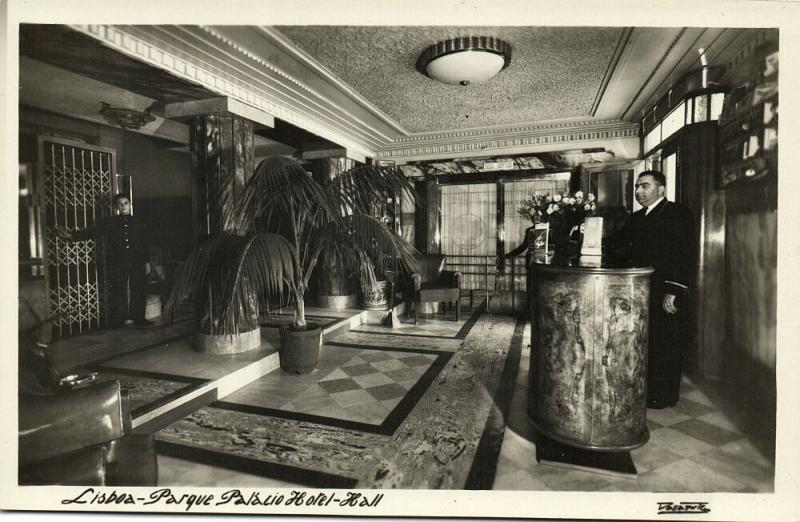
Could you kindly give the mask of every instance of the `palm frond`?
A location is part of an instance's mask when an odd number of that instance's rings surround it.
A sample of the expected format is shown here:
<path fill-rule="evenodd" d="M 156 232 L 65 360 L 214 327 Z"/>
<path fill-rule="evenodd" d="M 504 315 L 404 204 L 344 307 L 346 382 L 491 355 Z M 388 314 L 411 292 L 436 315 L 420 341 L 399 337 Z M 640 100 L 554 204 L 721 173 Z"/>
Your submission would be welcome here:
<path fill-rule="evenodd" d="M 324 252 L 324 259 L 333 261 L 348 274 L 359 273 L 363 283 L 373 283 L 376 277 L 375 268 L 380 272 L 388 266 L 389 261 L 396 257 L 399 266 L 407 270 L 412 270 L 415 257 L 418 253 L 414 247 L 396 234 L 379 219 L 372 216 L 360 214 L 345 217 L 345 227 L 332 222 L 319 233 L 322 242 L 321 247 Z"/>
<path fill-rule="evenodd" d="M 170 306 L 178 299 L 197 298 L 213 304 L 214 324 L 223 330 L 237 327 L 252 315 L 252 293 L 276 294 L 288 290 L 295 302 L 297 324 L 304 324 L 302 300 L 312 272 L 320 259 L 332 260 L 347 271 L 360 274 L 362 281 L 374 282 L 376 269 L 381 273 L 388 261 L 395 258 L 402 267 L 411 267 L 416 250 L 371 214 L 392 198 L 415 199 L 411 183 L 399 171 L 373 165 L 359 166 L 342 173 L 329 182 L 322 184 L 313 179 L 296 160 L 284 157 L 274 157 L 263 160 L 241 191 L 221 186 L 219 198 L 220 208 L 226 209 L 223 217 L 224 229 L 232 232 L 205 243 L 189 256 L 185 272 L 180 275 Z"/>
<path fill-rule="evenodd" d="M 255 231 L 257 218 L 262 218 L 268 221 L 276 218 L 297 219 L 298 214 L 308 209 L 319 209 L 332 218 L 338 215 L 338 203 L 331 193 L 309 175 L 298 161 L 284 157 L 272 157 L 264 160 L 259 164 L 253 176 L 249 179 L 235 205 L 229 205 L 230 210 L 228 220 L 241 235 Z"/>
<path fill-rule="evenodd" d="M 292 275 L 296 273 L 297 269 L 292 245 L 282 235 L 269 233 L 260 233 L 239 239 L 239 253 L 226 273 L 227 277 L 225 287 L 229 292 L 224 296 L 226 300 L 223 305 L 222 312 L 223 316 L 229 314 L 236 301 L 237 297 L 231 290 L 250 285 L 249 290 L 257 295 L 261 294 L 282 297 L 283 290 L 291 286 L 293 279 Z"/>
<path fill-rule="evenodd" d="M 178 274 L 171 294 L 165 307 L 165 313 L 170 314 L 178 303 L 194 301 L 204 310 L 208 310 L 209 333 L 236 333 L 242 324 L 252 328 L 258 316 L 258 295 L 282 297 L 297 270 L 292 245 L 281 235 L 263 233 L 245 237 L 233 234 L 225 233 L 207 239 L 198 245 L 190 254 Z"/>
<path fill-rule="evenodd" d="M 373 165 L 361 165 L 344 172 L 332 180 L 331 187 L 340 198 L 347 209 L 351 209 L 355 213 L 371 213 L 372 208 L 378 203 L 383 204 L 390 198 L 415 200 L 415 193 L 411 184 L 405 176 L 397 170 Z"/>

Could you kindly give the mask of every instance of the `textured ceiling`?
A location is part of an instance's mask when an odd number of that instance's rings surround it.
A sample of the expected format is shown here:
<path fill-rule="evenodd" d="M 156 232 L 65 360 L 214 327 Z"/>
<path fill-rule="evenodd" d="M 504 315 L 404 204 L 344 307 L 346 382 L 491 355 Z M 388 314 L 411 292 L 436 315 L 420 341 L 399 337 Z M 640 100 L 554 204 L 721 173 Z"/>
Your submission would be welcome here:
<path fill-rule="evenodd" d="M 422 27 L 279 26 L 275 28 L 353 89 L 410 132 L 432 132 L 584 117 L 588 117 L 624 28 L 580 27 Z M 426 47 L 439 41 L 461 36 L 493 36 L 507 41 L 513 47 L 511 65 L 488 82 L 464 87 L 441 84 L 419 73 L 415 68 L 416 60 Z"/>

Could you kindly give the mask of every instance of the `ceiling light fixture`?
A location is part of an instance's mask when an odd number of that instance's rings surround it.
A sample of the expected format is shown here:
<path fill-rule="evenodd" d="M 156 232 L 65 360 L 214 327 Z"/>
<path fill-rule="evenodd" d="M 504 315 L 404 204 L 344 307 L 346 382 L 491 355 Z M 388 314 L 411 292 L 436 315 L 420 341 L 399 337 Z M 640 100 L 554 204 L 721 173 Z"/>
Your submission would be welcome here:
<path fill-rule="evenodd" d="M 103 116 L 106 121 L 113 125 L 117 125 L 125 129 L 137 130 L 146 124 L 151 122 L 157 119 L 150 112 L 153 107 L 149 107 L 142 111 L 126 108 L 119 108 L 111 107 L 107 102 L 101 102 L 101 108 L 98 113 Z"/>
<path fill-rule="evenodd" d="M 443 41 L 429 47 L 421 54 L 417 62 L 417 70 L 435 80 L 445 83 L 466 86 L 471 84 L 484 82 L 497 74 L 511 63 L 511 46 L 506 42 L 493 37 L 461 37 Z"/>

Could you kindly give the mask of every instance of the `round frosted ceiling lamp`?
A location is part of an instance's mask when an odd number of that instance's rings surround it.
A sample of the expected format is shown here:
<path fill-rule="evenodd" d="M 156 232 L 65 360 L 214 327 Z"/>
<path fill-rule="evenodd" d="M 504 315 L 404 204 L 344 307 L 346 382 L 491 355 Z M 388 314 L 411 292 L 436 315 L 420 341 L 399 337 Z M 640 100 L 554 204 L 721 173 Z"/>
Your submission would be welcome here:
<path fill-rule="evenodd" d="M 511 46 L 502 40 L 492 37 L 461 37 L 440 42 L 426 49 L 420 56 L 417 62 L 417 69 L 422 73 L 437 81 L 449 84 L 467 85 L 484 82 L 493 77 L 510 64 L 511 58 Z"/>

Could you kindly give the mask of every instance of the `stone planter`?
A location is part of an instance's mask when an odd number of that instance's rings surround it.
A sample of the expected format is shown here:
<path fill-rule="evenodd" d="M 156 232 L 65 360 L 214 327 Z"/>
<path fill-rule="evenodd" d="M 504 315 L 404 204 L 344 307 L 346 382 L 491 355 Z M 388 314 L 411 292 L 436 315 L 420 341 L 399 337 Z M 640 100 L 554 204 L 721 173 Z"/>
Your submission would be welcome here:
<path fill-rule="evenodd" d="M 261 334 L 260 327 L 256 327 L 255 329 L 237 334 L 225 334 L 221 335 L 207 334 L 196 332 L 195 337 L 194 348 L 198 351 L 204 353 L 225 355 L 245 352 L 258 348 L 261 344 Z"/>
<path fill-rule="evenodd" d="M 388 310 L 389 306 L 389 295 L 388 291 L 390 286 L 388 281 L 377 281 L 376 284 L 369 288 L 362 288 L 362 308 L 369 310 Z"/>
<path fill-rule="evenodd" d="M 289 326 L 284 326 L 280 328 L 281 345 L 279 351 L 280 367 L 288 373 L 303 374 L 313 371 L 318 363 L 322 330 L 320 326 L 309 323 L 306 330 L 296 330 Z"/>

